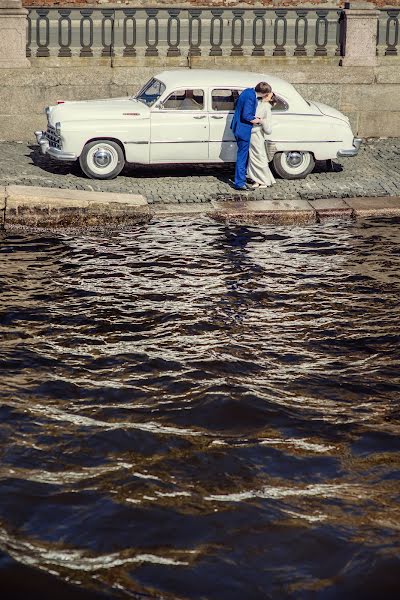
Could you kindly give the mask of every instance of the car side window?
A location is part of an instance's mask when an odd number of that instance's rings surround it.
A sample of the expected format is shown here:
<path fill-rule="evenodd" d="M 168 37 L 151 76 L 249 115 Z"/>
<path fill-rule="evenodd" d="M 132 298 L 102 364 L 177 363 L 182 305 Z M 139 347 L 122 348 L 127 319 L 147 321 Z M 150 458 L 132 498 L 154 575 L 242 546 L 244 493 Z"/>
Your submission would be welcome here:
<path fill-rule="evenodd" d="M 166 100 L 163 104 L 164 109 L 185 110 L 204 110 L 204 91 L 199 89 L 185 89 L 183 90 L 177 90 L 172 93 Z"/>
<path fill-rule="evenodd" d="M 144 103 L 149 106 L 152 106 L 164 92 L 166 88 L 165 84 L 158 80 L 153 78 L 142 88 L 134 98 Z"/>
<path fill-rule="evenodd" d="M 282 98 L 275 94 L 276 100 L 277 100 L 276 104 L 272 106 L 272 111 L 287 111 L 289 107 L 287 102 Z"/>
<path fill-rule="evenodd" d="M 234 111 L 236 102 L 242 90 L 236 89 L 221 88 L 212 90 L 212 111 Z"/>

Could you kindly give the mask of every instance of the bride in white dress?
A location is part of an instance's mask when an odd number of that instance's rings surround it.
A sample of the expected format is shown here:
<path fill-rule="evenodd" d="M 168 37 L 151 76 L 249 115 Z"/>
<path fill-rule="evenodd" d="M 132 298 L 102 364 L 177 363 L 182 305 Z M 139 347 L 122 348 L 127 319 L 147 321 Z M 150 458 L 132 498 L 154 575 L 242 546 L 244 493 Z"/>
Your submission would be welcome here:
<path fill-rule="evenodd" d="M 247 177 L 255 182 L 250 186 L 255 189 L 268 187 L 276 182 L 270 170 L 265 145 L 265 134 L 269 135 L 272 131 L 271 101 L 273 94 L 272 92 L 258 100 L 258 105 L 256 113 L 256 117 L 258 117 L 262 120 L 261 124 L 253 126 L 251 136 L 247 174 Z"/>

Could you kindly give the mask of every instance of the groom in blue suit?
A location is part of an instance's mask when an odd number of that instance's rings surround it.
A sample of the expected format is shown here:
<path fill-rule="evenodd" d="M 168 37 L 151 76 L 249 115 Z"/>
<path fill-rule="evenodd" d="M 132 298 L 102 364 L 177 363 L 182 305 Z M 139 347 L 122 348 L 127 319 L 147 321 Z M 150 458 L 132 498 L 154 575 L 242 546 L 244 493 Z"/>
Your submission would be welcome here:
<path fill-rule="evenodd" d="M 246 88 L 240 95 L 236 104 L 234 116 L 230 126 L 237 142 L 237 157 L 235 171 L 234 188 L 240 190 L 247 190 L 246 177 L 248 159 L 252 126 L 262 122 L 256 115 L 257 105 L 257 97 L 261 98 L 270 93 L 270 86 L 264 82 L 260 82 L 255 88 Z M 265 85 L 269 87 L 264 90 Z"/>

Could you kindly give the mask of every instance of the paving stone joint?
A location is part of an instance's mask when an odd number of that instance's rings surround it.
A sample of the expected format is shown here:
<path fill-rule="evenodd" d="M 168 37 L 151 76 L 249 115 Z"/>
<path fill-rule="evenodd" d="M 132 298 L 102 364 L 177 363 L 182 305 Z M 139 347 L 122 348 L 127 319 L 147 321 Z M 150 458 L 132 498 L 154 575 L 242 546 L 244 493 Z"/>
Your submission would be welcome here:
<path fill-rule="evenodd" d="M 82 173 L 77 163 L 58 163 L 40 154 L 37 146 L 24 143 L 0 142 L 2 160 L 0 164 L 0 185 L 12 184 L 92 191 L 112 192 L 144 195 L 149 203 L 201 203 L 213 200 L 262 199 L 288 200 L 295 199 L 314 200 L 324 198 L 347 198 L 361 196 L 391 196 L 400 194 L 400 138 L 370 140 L 363 144 L 357 157 L 343 158 L 327 165 L 325 161 L 317 163 L 313 173 L 301 180 L 287 180 L 277 179 L 277 183 L 269 188 L 239 195 L 230 185 L 229 180 L 233 174 L 233 165 L 128 165 L 116 179 L 103 181 L 87 179 Z"/>

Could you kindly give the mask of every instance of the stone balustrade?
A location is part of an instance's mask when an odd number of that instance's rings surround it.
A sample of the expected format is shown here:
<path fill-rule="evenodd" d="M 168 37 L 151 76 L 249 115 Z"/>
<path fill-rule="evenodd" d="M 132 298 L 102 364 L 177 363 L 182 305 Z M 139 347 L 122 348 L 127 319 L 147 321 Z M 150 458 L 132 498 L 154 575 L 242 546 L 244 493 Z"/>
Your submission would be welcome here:
<path fill-rule="evenodd" d="M 334 58 L 344 66 L 370 66 L 376 64 L 377 56 L 397 56 L 399 43 L 399 19 L 400 9 L 392 8 L 377 10 L 374 5 L 367 2 L 348 2 L 344 9 L 315 7 L 311 8 L 239 8 L 155 7 L 79 7 L 51 8 L 47 6 L 22 9 L 20 0 L 0 0 L 1 67 L 29 66 L 25 58 L 118 57 L 128 58 L 145 57 L 186 57 L 190 66 L 192 57 L 210 57 L 231 56 L 233 65 L 235 58 L 243 56 L 285 58 Z M 23 41 L 26 29 L 26 49 Z"/>

